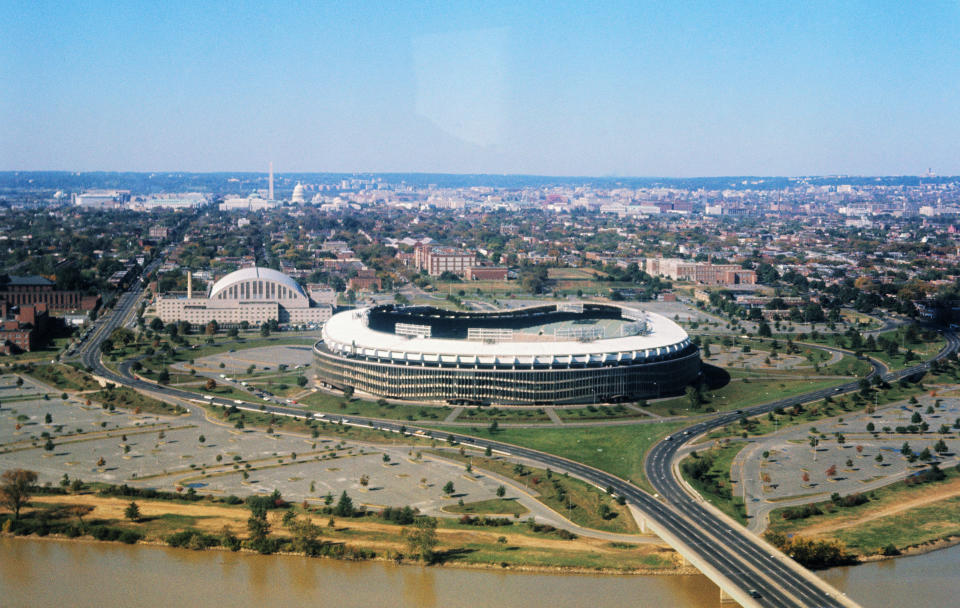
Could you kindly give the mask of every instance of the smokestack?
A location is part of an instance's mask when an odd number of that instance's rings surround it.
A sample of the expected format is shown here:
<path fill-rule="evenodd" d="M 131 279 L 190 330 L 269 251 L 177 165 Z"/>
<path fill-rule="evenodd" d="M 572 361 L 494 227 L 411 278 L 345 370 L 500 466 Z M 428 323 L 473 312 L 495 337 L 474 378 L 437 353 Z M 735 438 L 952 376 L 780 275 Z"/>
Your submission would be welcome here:
<path fill-rule="evenodd" d="M 192 272 L 188 271 L 187 276 L 187 298 L 190 299 L 192 298 Z"/>
<path fill-rule="evenodd" d="M 272 160 L 269 165 L 269 189 L 268 200 L 274 200 L 274 176 L 273 165 Z"/>

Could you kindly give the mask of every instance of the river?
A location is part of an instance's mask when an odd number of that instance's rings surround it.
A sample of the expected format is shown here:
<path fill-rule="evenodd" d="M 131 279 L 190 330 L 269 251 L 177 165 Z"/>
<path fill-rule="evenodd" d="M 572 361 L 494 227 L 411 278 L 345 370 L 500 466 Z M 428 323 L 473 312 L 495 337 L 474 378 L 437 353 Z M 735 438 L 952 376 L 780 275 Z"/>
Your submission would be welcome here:
<path fill-rule="evenodd" d="M 81 607 L 183 605 L 249 607 L 266 605 L 336 607 L 485 608 L 582 607 L 662 607 L 719 608 L 718 589 L 703 576 L 606 576 L 540 574 L 393 565 L 381 562 L 346 562 L 287 556 L 263 556 L 215 551 L 198 552 L 164 547 L 12 538 L 0 538 L 0 602 L 6 607 Z M 955 605 L 960 589 L 957 565 L 960 561 L 960 546 L 920 556 L 827 571 L 823 577 L 865 606 Z"/>

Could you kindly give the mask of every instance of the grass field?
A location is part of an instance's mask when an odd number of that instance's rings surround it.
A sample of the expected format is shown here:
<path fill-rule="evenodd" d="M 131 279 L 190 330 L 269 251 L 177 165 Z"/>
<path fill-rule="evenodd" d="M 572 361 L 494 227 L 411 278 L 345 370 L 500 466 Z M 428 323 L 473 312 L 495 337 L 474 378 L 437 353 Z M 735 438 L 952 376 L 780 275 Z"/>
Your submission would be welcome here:
<path fill-rule="evenodd" d="M 925 335 L 921 332 L 919 338 L 914 342 L 904 344 L 905 329 L 901 327 L 895 330 L 883 333 L 879 336 L 894 340 L 901 345 L 899 354 L 891 357 L 887 352 L 880 350 L 864 351 L 865 354 L 883 362 L 893 371 L 905 368 L 914 365 L 932 357 L 945 346 L 945 340 L 938 334 L 931 332 Z M 835 334 L 819 335 L 816 340 L 809 339 L 806 341 L 842 348 L 850 349 L 850 339 L 846 336 Z M 905 356 L 908 349 L 914 353 L 915 357 L 908 362 Z"/>
<path fill-rule="evenodd" d="M 780 379 L 769 380 L 749 378 L 734 378 L 727 385 L 715 390 L 704 390 L 704 402 L 699 410 L 692 409 L 690 401 L 686 396 L 673 398 L 648 404 L 645 409 L 661 415 L 687 415 L 705 412 L 709 407 L 719 411 L 727 411 L 756 405 L 844 383 L 841 379 L 808 380 Z"/>
<path fill-rule="evenodd" d="M 344 396 L 318 391 L 298 400 L 301 405 L 305 405 L 310 410 L 341 415 L 356 415 L 377 418 L 396 420 L 415 420 L 438 421 L 442 420 L 451 412 L 453 408 L 425 406 L 410 404 L 400 404 L 389 402 L 376 402 L 360 399 L 347 400 Z"/>
<path fill-rule="evenodd" d="M 514 499 L 509 499 L 498 498 L 466 503 L 463 506 L 455 505 L 444 507 L 444 512 L 451 513 L 477 515 L 475 514 L 490 515 L 523 515 L 529 512 L 528 509 Z"/>
<path fill-rule="evenodd" d="M 673 423 L 639 424 L 584 428 L 559 428 L 555 427 L 539 429 L 501 428 L 491 433 L 488 428 L 446 428 L 445 430 L 472 434 L 528 447 L 568 458 L 606 471 L 635 483 L 648 490 L 652 490 L 646 480 L 643 470 L 644 457 L 649 448 L 663 437 L 688 423 L 679 422 Z"/>
<path fill-rule="evenodd" d="M 60 389 L 71 390 L 92 390 L 101 388 L 99 383 L 87 374 L 67 365 L 61 364 L 37 365 L 27 374 L 45 383 L 53 385 Z"/>

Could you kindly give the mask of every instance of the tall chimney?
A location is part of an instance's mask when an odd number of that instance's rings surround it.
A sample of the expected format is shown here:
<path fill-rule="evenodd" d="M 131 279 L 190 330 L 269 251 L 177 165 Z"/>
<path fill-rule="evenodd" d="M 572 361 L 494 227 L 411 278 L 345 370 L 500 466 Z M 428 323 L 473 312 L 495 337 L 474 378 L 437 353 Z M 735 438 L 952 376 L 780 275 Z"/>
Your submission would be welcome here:
<path fill-rule="evenodd" d="M 272 160 L 269 165 L 269 183 L 268 200 L 274 200 L 274 178 L 273 165 Z"/>
<path fill-rule="evenodd" d="M 190 299 L 192 298 L 192 272 L 188 270 L 187 277 L 187 298 Z"/>

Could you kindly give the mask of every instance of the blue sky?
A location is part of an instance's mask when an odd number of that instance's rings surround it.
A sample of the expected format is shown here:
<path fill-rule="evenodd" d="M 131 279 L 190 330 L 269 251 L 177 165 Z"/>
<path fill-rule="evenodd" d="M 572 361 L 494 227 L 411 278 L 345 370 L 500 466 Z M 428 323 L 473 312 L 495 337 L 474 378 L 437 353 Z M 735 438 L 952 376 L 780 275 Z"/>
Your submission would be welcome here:
<path fill-rule="evenodd" d="M 960 174 L 960 2 L 723 2 L 683 3 L 487 2 L 477 3 L 99 2 L 57 3 L 0 1 L 0 170 L 40 169 L 166 171 L 264 170 L 271 159 L 279 171 L 394 171 L 649 176 L 856 174 Z"/>

